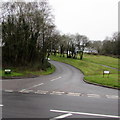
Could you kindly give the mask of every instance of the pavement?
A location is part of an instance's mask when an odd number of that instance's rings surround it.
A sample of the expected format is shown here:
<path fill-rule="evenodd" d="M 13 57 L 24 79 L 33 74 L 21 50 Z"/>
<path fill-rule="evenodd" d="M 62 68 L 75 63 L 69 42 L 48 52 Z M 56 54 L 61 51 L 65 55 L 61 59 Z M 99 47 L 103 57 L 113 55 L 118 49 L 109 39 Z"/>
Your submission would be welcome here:
<path fill-rule="evenodd" d="M 2 99 L 3 97 L 2 105 L 4 106 L 1 106 L 3 111 L 3 118 L 48 118 L 51 120 L 63 119 L 68 118 L 103 118 L 110 118 L 114 119 L 119 118 L 118 113 L 118 100 L 120 99 L 118 95 L 118 90 L 103 87 L 85 83 L 83 80 L 84 75 L 77 69 L 67 64 L 54 61 L 50 61 L 50 63 L 54 65 L 56 69 L 54 73 L 49 75 L 37 77 L 36 78 L 12 79 L 3 79 L 2 82 L 2 88 L 3 92 Z"/>

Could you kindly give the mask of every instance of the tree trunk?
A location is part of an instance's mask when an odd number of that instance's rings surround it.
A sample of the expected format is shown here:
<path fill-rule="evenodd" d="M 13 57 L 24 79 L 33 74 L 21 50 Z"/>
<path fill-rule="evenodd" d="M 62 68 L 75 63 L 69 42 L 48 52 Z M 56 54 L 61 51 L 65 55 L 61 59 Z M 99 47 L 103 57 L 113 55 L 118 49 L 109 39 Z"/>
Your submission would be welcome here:
<path fill-rule="evenodd" d="M 83 50 L 81 53 L 80 60 L 84 59 L 83 58 Z"/>

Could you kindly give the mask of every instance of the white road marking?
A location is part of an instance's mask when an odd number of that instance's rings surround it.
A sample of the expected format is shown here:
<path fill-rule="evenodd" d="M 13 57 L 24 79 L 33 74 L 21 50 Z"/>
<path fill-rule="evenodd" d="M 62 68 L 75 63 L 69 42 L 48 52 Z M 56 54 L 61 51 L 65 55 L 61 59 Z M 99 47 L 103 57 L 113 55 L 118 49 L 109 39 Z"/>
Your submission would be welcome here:
<path fill-rule="evenodd" d="M 35 85 L 32 87 L 31 88 L 37 87 L 43 85 L 45 83 L 41 83 L 36 85 Z"/>
<path fill-rule="evenodd" d="M 41 83 L 36 85 L 35 85 L 29 88 L 23 89 L 17 92 L 26 93 L 30 93 L 31 92 L 39 94 L 47 94 L 49 92 L 49 94 L 57 95 L 61 95 L 65 94 L 68 96 L 85 96 L 81 94 L 83 93 L 79 93 L 69 92 L 67 94 L 65 92 L 57 91 L 52 91 L 52 92 L 47 91 L 39 90 L 35 92 L 32 91 L 34 90 L 28 90 L 42 85 L 45 83 Z M 120 99 L 120 97 L 116 95 L 106 95 L 105 94 L 106 98 L 111 99 Z M 87 94 L 86 93 L 87 97 L 91 97 L 98 98 L 103 97 L 98 94 Z M 3 91 L 11 93 L 15 91 L 13 90 L 3 90 Z"/>
<path fill-rule="evenodd" d="M 61 95 L 65 93 L 64 92 L 58 91 L 53 91 L 49 94 Z"/>
<path fill-rule="evenodd" d="M 119 97 L 115 95 L 106 95 L 107 98 L 116 99 L 120 98 Z"/>
<path fill-rule="evenodd" d="M 49 91 L 38 90 L 34 93 L 41 94 L 47 94 L 48 92 Z"/>
<path fill-rule="evenodd" d="M 27 89 L 23 89 L 18 92 L 23 92 Z"/>
<path fill-rule="evenodd" d="M 52 112 L 65 113 L 75 114 L 79 115 L 83 115 L 96 116 L 105 117 L 116 118 L 120 118 L 120 116 L 111 115 L 97 114 L 90 113 L 76 112 L 69 111 L 57 110 L 49 110 Z"/>
<path fill-rule="evenodd" d="M 31 89 L 42 85 L 45 83 L 41 83 L 39 84 L 38 84 L 28 88 L 20 90 L 20 92 L 23 92 L 27 90 L 27 89 Z"/>
<path fill-rule="evenodd" d="M 2 103 L 1 105 L 0 103 L 0 107 L 3 107 Z"/>
<path fill-rule="evenodd" d="M 13 90 L 3 90 L 6 92 L 13 92 Z"/>
<path fill-rule="evenodd" d="M 88 97 L 91 97 L 100 98 L 100 95 L 96 94 L 87 94 Z"/>
<path fill-rule="evenodd" d="M 25 93 L 29 93 L 34 91 L 32 90 L 25 90 L 25 88 L 22 92 L 22 90 L 18 92 Z"/>
<path fill-rule="evenodd" d="M 59 77 L 54 79 L 50 80 L 53 81 L 54 81 L 59 79 L 63 77 Z"/>
<path fill-rule="evenodd" d="M 55 120 L 65 118 L 72 115 L 73 114 L 68 113 L 68 114 L 61 115 L 57 117 L 55 117 L 49 120 Z"/>
<path fill-rule="evenodd" d="M 70 92 L 66 95 L 71 96 L 80 96 L 82 94 L 80 93 L 74 93 Z"/>

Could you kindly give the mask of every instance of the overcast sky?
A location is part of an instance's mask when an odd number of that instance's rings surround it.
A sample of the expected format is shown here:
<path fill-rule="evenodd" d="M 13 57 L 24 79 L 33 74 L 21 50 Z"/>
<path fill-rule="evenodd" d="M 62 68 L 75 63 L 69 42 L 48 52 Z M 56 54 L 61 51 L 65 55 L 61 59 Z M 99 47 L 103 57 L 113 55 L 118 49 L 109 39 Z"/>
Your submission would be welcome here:
<path fill-rule="evenodd" d="M 55 17 L 55 23 L 57 27 L 58 30 L 63 34 L 71 33 L 72 34 L 78 33 L 82 35 L 86 35 L 90 40 L 104 40 L 106 36 L 112 37 L 113 33 L 118 31 L 118 1 L 120 0 L 48 0 L 53 10 L 52 9 L 52 13 Z M 11 0 L 2 0 L 2 2 L 7 1 L 13 1 Z M 25 1 L 34 1 L 34 0 L 22 0 Z M 40 0 L 36 0 L 35 1 L 39 1 Z M 21 0 L 17 0 L 19 1 Z"/>
<path fill-rule="evenodd" d="M 58 29 L 62 33 L 69 33 L 73 34 L 78 33 L 84 35 L 85 35 L 91 40 L 104 40 L 106 36 L 107 36 L 111 37 L 113 33 L 118 31 L 118 1 L 120 0 L 49 0 L 49 4 L 52 6 L 53 10 L 53 14 L 55 17 L 55 23 Z"/>

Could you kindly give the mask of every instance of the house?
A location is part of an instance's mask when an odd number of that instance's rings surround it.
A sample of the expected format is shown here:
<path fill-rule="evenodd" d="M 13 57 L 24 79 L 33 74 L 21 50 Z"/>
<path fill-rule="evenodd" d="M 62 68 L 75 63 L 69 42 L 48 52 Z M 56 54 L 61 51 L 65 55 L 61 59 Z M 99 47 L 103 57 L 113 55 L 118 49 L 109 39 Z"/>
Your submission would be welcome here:
<path fill-rule="evenodd" d="M 85 48 L 83 52 L 86 53 L 93 53 L 98 54 L 98 51 L 92 48 Z"/>

